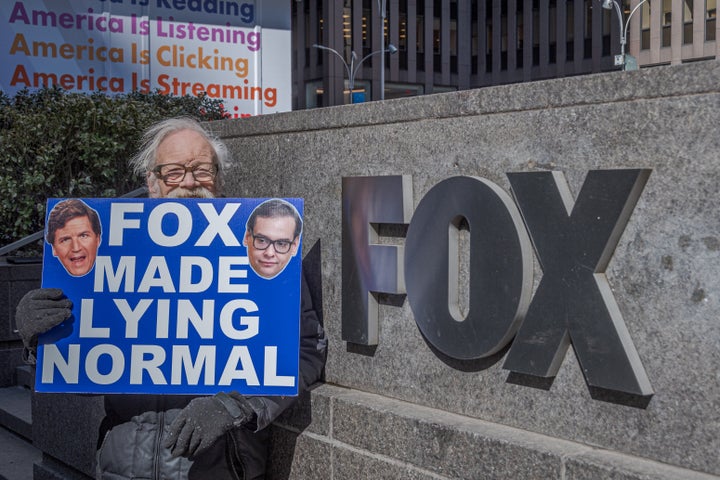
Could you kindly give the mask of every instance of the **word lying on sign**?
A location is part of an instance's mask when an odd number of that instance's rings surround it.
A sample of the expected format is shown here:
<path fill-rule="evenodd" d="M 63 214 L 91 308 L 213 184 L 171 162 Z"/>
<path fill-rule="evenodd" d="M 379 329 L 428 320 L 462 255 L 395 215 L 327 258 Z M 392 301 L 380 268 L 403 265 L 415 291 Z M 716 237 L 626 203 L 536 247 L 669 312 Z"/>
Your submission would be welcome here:
<path fill-rule="evenodd" d="M 300 292 L 300 257 L 294 255 L 300 239 L 302 199 L 205 199 L 201 200 L 129 199 L 51 199 L 48 203 L 47 242 L 43 266 L 43 287 L 58 287 L 73 301 L 73 317 L 41 338 L 36 389 L 44 392 L 205 394 L 229 389 L 250 394 L 297 395 Z M 277 220 L 289 225 L 288 240 L 294 248 L 281 259 L 288 263 L 269 274 L 256 268 L 247 241 L 253 242 L 249 218 L 255 218 L 253 234 L 257 237 L 259 226 Z M 272 202 L 284 205 L 294 216 L 269 217 L 261 208 Z"/>
<path fill-rule="evenodd" d="M 653 391 L 621 315 L 604 272 L 651 172 L 647 169 L 590 170 L 575 202 L 562 172 L 507 173 L 515 200 L 495 183 L 480 177 L 455 177 L 443 180 L 428 191 L 412 214 L 412 189 L 410 176 L 350 177 L 343 179 L 342 241 L 343 251 L 342 340 L 368 346 L 378 344 L 378 305 L 374 293 L 406 294 L 416 322 L 427 341 L 445 355 L 460 360 L 475 360 L 495 354 L 512 341 L 503 368 L 522 374 L 545 378 L 554 377 L 571 343 L 589 386 L 641 396 L 651 396 Z M 458 300 L 460 230 L 469 229 L 469 309 L 463 317 Z M 404 245 L 377 244 L 377 224 L 409 224 Z M 534 246 L 543 275 L 532 299 Z"/>

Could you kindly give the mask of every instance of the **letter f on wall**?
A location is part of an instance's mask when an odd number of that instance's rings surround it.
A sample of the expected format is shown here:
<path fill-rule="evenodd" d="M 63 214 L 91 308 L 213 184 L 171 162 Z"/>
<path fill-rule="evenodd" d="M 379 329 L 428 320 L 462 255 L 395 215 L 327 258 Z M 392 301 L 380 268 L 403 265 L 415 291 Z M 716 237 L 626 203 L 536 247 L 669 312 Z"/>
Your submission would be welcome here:
<path fill-rule="evenodd" d="M 382 176 L 378 177 L 346 177 L 342 179 L 342 340 L 361 345 L 378 345 L 378 303 L 373 293 L 406 294 L 403 268 L 404 246 L 378 244 L 377 224 L 408 224 L 412 215 L 412 185 L 410 176 Z"/>
<path fill-rule="evenodd" d="M 508 178 L 530 235 L 543 271 L 543 276 L 502 368 L 519 373 L 540 377 L 555 377 L 570 344 L 572 344 L 589 386 L 643 396 L 653 395 L 653 391 L 605 275 L 606 268 L 648 179 L 651 171 L 647 169 L 590 170 L 575 203 L 562 172 L 509 173 Z"/>

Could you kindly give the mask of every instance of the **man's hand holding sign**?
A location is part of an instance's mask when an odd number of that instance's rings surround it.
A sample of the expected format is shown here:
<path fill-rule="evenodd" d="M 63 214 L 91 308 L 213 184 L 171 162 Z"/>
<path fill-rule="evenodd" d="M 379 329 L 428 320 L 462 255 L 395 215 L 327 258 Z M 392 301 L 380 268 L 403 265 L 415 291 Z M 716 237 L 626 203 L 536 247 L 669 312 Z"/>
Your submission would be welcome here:
<path fill-rule="evenodd" d="M 132 162 L 136 172 L 145 174 L 151 199 L 49 199 L 42 289 L 29 292 L 20 302 L 16 316 L 28 363 L 37 364 L 36 387 L 37 392 L 107 393 L 97 461 L 97 478 L 155 478 L 155 474 L 187 479 L 190 472 L 214 478 L 261 478 L 265 472 L 268 432 L 264 429 L 319 377 L 324 363 L 326 340 L 301 271 L 300 250 L 303 205 L 301 199 L 217 199 L 229 159 L 225 146 L 193 120 L 182 118 L 163 121 L 147 130 L 142 149 Z"/>
<path fill-rule="evenodd" d="M 25 361 L 35 364 L 38 342 L 38 335 L 47 332 L 69 318 L 72 313 L 72 302 L 65 297 L 61 289 L 57 288 L 45 288 L 31 291 L 19 301 L 16 313 L 19 333 L 24 342 L 24 349 Z"/>
<path fill-rule="evenodd" d="M 171 432 L 163 443 L 163 447 L 170 448 L 174 457 L 183 456 L 194 456 L 208 449 L 229 430 L 235 427 L 242 427 L 253 418 L 254 413 L 251 407 L 243 397 L 234 392 L 229 395 L 222 392 L 212 397 L 201 397 L 193 399 L 180 413 L 171 426 Z"/>

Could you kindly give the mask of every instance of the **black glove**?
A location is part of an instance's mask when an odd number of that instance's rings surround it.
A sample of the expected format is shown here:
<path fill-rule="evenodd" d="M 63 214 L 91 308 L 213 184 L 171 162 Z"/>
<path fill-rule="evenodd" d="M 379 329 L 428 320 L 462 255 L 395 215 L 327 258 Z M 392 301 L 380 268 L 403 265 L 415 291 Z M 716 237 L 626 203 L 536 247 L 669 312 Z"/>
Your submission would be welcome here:
<path fill-rule="evenodd" d="M 20 301 L 16 310 L 16 322 L 19 334 L 25 347 L 24 357 L 29 364 L 35 364 L 36 360 L 35 356 L 38 342 L 38 335 L 45 333 L 71 316 L 72 302 L 65 297 L 61 289 L 53 288 L 42 288 L 28 291 Z"/>
<path fill-rule="evenodd" d="M 207 449 L 231 428 L 239 427 L 249 422 L 255 417 L 255 413 L 245 398 L 236 392 L 229 394 L 219 393 L 214 396 L 195 398 L 183 409 L 170 426 L 168 435 L 163 442 L 164 448 L 170 448 L 173 457 L 193 457 L 200 454 Z"/>

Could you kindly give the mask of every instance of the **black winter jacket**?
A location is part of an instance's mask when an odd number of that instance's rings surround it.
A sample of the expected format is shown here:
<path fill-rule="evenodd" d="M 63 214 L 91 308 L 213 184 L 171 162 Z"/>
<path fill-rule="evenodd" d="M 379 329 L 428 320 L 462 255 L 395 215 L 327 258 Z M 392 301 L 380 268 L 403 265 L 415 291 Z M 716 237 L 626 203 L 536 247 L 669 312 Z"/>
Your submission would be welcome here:
<path fill-rule="evenodd" d="M 286 409 L 296 401 L 297 397 L 247 397 L 256 414 L 255 425 L 247 425 L 232 430 L 206 452 L 192 460 L 183 457 L 171 458 L 169 450 L 162 447 L 161 443 L 174 417 L 196 396 L 160 395 L 105 395 L 106 416 L 101 426 L 96 472 L 98 479 L 109 480 L 142 479 L 239 479 L 246 480 L 264 478 L 267 456 L 268 426 Z M 303 392 L 320 378 L 325 361 L 327 340 L 312 303 L 309 289 L 302 275 L 300 335 L 299 392 Z"/>

